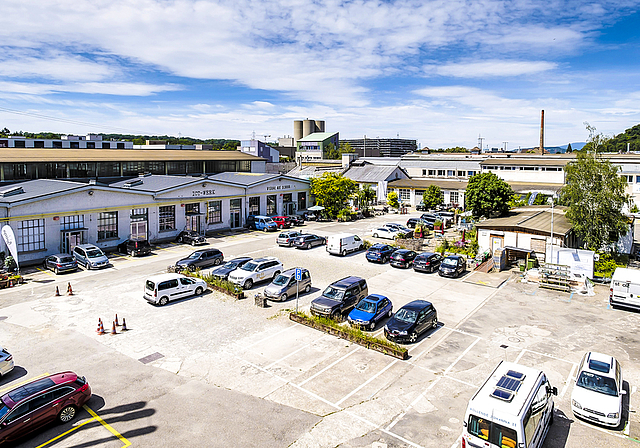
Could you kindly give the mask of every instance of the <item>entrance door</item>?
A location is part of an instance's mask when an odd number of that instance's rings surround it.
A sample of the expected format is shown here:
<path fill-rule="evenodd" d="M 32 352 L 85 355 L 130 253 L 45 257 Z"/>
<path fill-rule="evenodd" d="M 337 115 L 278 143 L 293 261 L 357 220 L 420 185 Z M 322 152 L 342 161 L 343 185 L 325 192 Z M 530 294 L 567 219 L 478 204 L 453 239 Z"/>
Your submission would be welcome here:
<path fill-rule="evenodd" d="M 130 227 L 131 240 L 147 239 L 147 221 L 139 221 L 137 222 L 131 222 Z"/>
<path fill-rule="evenodd" d="M 74 247 L 82 244 L 82 231 L 68 231 L 70 232 L 65 232 L 63 240 L 63 246 L 62 250 L 64 253 L 70 254 Z"/>
<path fill-rule="evenodd" d="M 194 231 L 199 234 L 201 233 L 201 229 L 200 216 L 196 215 L 194 216 L 186 216 L 186 230 L 190 230 Z"/>
<path fill-rule="evenodd" d="M 241 227 L 242 205 L 242 199 L 230 199 L 230 228 L 236 228 Z"/>
<path fill-rule="evenodd" d="M 492 255 L 494 254 L 496 250 L 502 248 L 503 246 L 503 241 L 504 241 L 503 237 L 492 236 L 491 238 L 492 242 Z"/>
<path fill-rule="evenodd" d="M 241 226 L 241 213 L 239 212 L 231 212 L 230 215 L 230 227 L 233 228 L 237 228 Z"/>

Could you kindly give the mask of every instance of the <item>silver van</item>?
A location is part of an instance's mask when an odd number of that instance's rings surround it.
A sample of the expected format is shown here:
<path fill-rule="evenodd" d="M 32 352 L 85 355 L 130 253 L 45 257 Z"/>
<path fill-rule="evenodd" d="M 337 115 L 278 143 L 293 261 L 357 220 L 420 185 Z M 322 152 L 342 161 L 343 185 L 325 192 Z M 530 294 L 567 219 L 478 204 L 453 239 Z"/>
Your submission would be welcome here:
<path fill-rule="evenodd" d="M 75 246 L 73 249 L 72 254 L 79 265 L 82 265 L 87 270 L 105 267 L 109 265 L 109 261 L 108 259 L 101 249 L 96 246 L 89 244 Z"/>
<path fill-rule="evenodd" d="M 307 269 L 300 268 L 302 272 L 302 280 L 298 283 L 295 278 L 295 274 L 296 268 L 292 268 L 278 275 L 264 290 L 264 295 L 271 300 L 285 301 L 290 297 L 295 297 L 296 292 L 303 293 L 308 293 L 311 289 L 312 284 L 310 274 Z"/>

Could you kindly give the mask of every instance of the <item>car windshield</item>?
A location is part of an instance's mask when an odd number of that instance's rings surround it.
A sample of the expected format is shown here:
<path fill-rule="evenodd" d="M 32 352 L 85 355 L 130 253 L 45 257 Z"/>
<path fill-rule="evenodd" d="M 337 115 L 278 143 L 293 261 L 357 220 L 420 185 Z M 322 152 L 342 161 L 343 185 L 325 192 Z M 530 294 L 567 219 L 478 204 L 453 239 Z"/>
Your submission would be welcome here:
<path fill-rule="evenodd" d="M 288 233 L 287 232 L 279 234 L 279 238 L 289 238 L 296 235 L 293 233 Z"/>
<path fill-rule="evenodd" d="M 87 252 L 87 256 L 90 258 L 95 258 L 103 256 L 103 253 L 99 250 L 93 249 L 95 250 L 88 250 Z"/>
<path fill-rule="evenodd" d="M 233 269 L 237 268 L 240 263 L 240 261 L 235 261 L 231 260 L 233 261 L 229 261 L 223 265 L 223 267 L 229 269 Z"/>
<path fill-rule="evenodd" d="M 73 262 L 74 261 L 72 257 L 68 256 L 64 257 L 62 257 L 60 258 L 60 262 L 65 263 Z"/>
<path fill-rule="evenodd" d="M 282 275 L 278 275 L 272 282 L 274 285 L 283 286 L 287 284 L 289 280 L 289 277 Z"/>
<path fill-rule="evenodd" d="M 614 396 L 618 395 L 616 384 L 613 378 L 602 376 L 591 372 L 583 371 L 577 381 L 576 385 L 585 389 L 604 394 Z"/>
<path fill-rule="evenodd" d="M 417 311 L 408 309 L 402 308 L 394 315 L 395 320 L 396 319 L 404 322 L 411 323 L 415 322 L 417 317 Z"/>
<path fill-rule="evenodd" d="M 375 303 L 370 301 L 364 300 L 357 304 L 356 309 L 368 313 L 374 313 L 376 309 Z"/>
<path fill-rule="evenodd" d="M 186 258 L 188 259 L 199 259 L 201 255 L 201 252 L 195 252 L 193 253 Z"/>
<path fill-rule="evenodd" d="M 344 290 L 333 288 L 335 287 L 329 286 L 324 290 L 323 295 L 324 297 L 336 300 L 342 300 L 342 299 L 344 295 Z"/>
<path fill-rule="evenodd" d="M 266 218 L 264 219 L 265 223 L 273 223 L 273 220 L 270 218 Z"/>
<path fill-rule="evenodd" d="M 457 260 L 452 258 L 446 258 L 442 261 L 442 265 L 446 266 L 450 266 L 455 267 L 457 263 Z"/>
<path fill-rule="evenodd" d="M 257 268 L 257 264 L 252 262 L 247 262 L 249 263 L 244 264 L 240 269 L 247 271 L 253 271 Z"/>

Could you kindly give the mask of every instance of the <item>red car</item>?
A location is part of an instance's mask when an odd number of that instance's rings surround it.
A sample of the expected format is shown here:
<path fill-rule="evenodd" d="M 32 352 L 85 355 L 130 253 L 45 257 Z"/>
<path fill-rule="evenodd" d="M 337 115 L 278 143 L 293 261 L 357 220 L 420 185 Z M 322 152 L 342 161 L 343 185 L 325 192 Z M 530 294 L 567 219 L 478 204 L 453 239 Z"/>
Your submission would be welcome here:
<path fill-rule="evenodd" d="M 0 444 L 18 439 L 56 420 L 62 423 L 70 422 L 76 415 L 78 411 L 91 396 L 91 389 L 85 378 L 79 376 L 72 372 L 68 371 L 41 378 L 18 387 L 0 397 Z"/>
<path fill-rule="evenodd" d="M 272 217 L 272 219 L 276 224 L 279 229 L 288 228 L 290 228 L 292 224 L 290 218 L 286 216 L 276 216 Z"/>

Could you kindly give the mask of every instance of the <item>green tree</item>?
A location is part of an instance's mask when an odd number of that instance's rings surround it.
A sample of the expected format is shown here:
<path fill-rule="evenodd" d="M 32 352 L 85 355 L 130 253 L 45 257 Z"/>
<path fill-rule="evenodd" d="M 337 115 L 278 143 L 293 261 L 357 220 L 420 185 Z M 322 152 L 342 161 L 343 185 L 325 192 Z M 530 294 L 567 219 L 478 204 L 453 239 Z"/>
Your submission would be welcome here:
<path fill-rule="evenodd" d="M 395 208 L 399 208 L 400 204 L 399 203 L 398 196 L 397 192 L 392 191 L 388 193 L 387 198 L 387 203 L 390 207 Z"/>
<path fill-rule="evenodd" d="M 423 195 L 423 199 L 422 200 L 425 206 L 429 209 L 434 209 L 438 206 L 443 204 L 444 200 L 440 186 L 434 185 L 430 185 L 427 189 Z"/>
<path fill-rule="evenodd" d="M 572 148 L 571 144 L 569 143 L 566 150 L 567 153 L 571 153 L 573 151 Z"/>
<path fill-rule="evenodd" d="M 328 143 L 324 148 L 324 157 L 327 159 L 339 159 L 340 157 L 340 153 L 333 143 Z"/>
<path fill-rule="evenodd" d="M 376 191 L 369 184 L 365 184 L 363 188 L 358 191 L 358 197 L 361 208 L 368 209 L 369 205 L 375 200 L 376 196 Z"/>
<path fill-rule="evenodd" d="M 504 215 L 508 212 L 510 207 L 509 203 L 514 193 L 510 185 L 493 173 L 482 173 L 474 175 L 470 178 L 465 192 L 465 198 L 466 208 L 471 211 L 475 218 L 486 217 L 496 214 L 500 216 Z"/>
<path fill-rule="evenodd" d="M 345 153 L 353 153 L 354 151 L 349 143 L 345 142 L 341 143 L 340 144 L 340 148 L 339 150 L 341 155 Z"/>
<path fill-rule="evenodd" d="M 566 182 L 560 193 L 560 202 L 568 207 L 566 215 L 578 237 L 582 240 L 587 248 L 597 251 L 615 242 L 628 231 L 628 220 L 622 212 L 623 207 L 629 202 L 629 197 L 625 194 L 626 182 L 618 173 L 619 168 L 597 154 L 579 151 L 576 160 L 566 164 Z M 598 146 L 591 145 L 596 152 Z"/>
<path fill-rule="evenodd" d="M 584 122 L 585 127 L 589 133 L 589 137 L 586 145 L 582 149 L 582 151 L 587 153 L 592 152 L 597 153 L 606 151 L 611 138 L 604 135 L 604 134 L 596 132 L 596 128 L 592 126 L 587 122 Z"/>
<path fill-rule="evenodd" d="M 337 215 L 346 205 L 350 196 L 357 190 L 357 184 L 350 179 L 335 173 L 324 173 L 321 177 L 311 179 L 311 186 L 310 193 L 315 196 L 317 204 L 326 208 L 324 212 L 334 219 Z"/>

